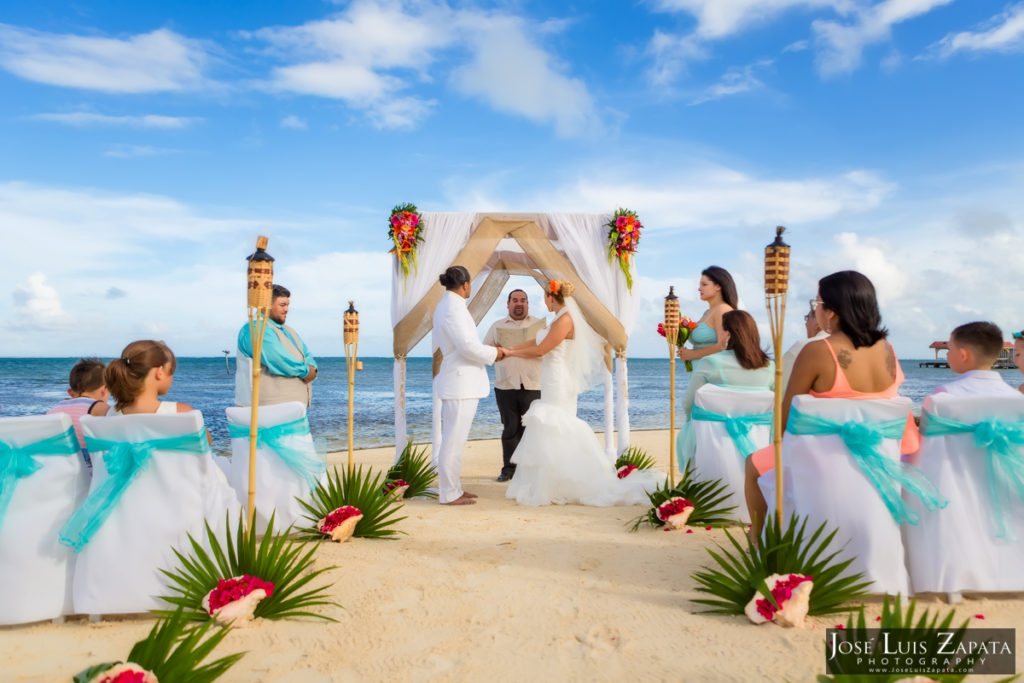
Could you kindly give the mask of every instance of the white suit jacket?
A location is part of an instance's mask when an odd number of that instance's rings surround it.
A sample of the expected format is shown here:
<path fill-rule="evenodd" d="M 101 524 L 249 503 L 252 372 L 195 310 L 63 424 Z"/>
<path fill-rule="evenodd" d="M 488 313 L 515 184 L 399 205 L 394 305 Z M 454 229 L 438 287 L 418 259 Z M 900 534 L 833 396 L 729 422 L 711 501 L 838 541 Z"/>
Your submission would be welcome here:
<path fill-rule="evenodd" d="M 444 355 L 439 373 L 434 379 L 435 394 L 441 399 L 461 399 L 484 398 L 490 391 L 490 383 L 484 366 L 494 363 L 497 352 L 496 347 L 483 345 L 480 341 L 474 320 L 468 310 L 466 300 L 454 292 L 446 291 L 434 312 L 432 337 L 433 343 Z"/>

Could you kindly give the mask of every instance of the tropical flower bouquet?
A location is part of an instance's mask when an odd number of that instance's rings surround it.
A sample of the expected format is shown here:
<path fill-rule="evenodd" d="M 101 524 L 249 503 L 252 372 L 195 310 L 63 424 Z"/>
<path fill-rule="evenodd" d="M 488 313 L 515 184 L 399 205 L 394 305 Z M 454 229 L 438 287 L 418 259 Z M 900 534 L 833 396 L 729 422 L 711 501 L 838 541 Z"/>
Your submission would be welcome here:
<path fill-rule="evenodd" d="M 680 321 L 680 327 L 677 334 L 676 346 L 682 348 L 692 332 L 699 324 L 684 315 Z M 658 323 L 657 330 L 658 334 L 664 337 L 668 337 L 663 323 Z M 692 372 L 693 366 L 691 361 L 685 361 L 684 364 L 687 371 Z"/>
<path fill-rule="evenodd" d="M 633 280 L 630 267 L 633 255 L 636 251 L 643 225 L 638 218 L 635 211 L 620 208 L 615 211 L 612 218 L 605 226 L 609 228 L 608 239 L 608 249 L 609 261 L 617 260 L 626 278 L 627 288 L 631 291 Z"/>
<path fill-rule="evenodd" d="M 265 534 L 258 540 L 255 524 L 246 530 L 244 519 L 239 519 L 234 530 L 229 523 L 225 540 L 206 523 L 207 542 L 201 543 L 189 535 L 192 552 L 187 555 L 177 549 L 173 549 L 180 566 L 173 571 L 161 570 L 171 581 L 167 582 L 172 595 L 161 596 L 162 600 L 181 609 L 192 619 L 240 626 L 254 618 L 276 619 L 303 616 L 335 621 L 328 616 L 310 611 L 313 606 L 338 606 L 327 597 L 328 585 L 310 587 L 311 582 L 334 567 L 314 568 L 316 545 L 307 546 L 289 539 L 291 528 L 275 533 L 272 515 Z M 167 616 L 170 612 L 157 610 L 157 614 Z"/>
<path fill-rule="evenodd" d="M 416 253 L 417 245 L 424 240 L 422 233 L 422 217 L 414 204 L 408 203 L 394 207 L 389 218 L 389 225 L 388 238 L 393 242 L 394 246 L 389 253 L 395 253 L 406 281 L 410 270 L 410 264 L 414 269 L 416 265 Z"/>
<path fill-rule="evenodd" d="M 330 537 L 333 542 L 345 542 L 352 536 L 358 523 L 364 517 L 360 509 L 347 505 L 334 510 L 318 522 L 317 528 L 323 534 Z"/>
<path fill-rule="evenodd" d="M 334 536 L 320 528 L 330 520 L 353 524 L 352 536 L 367 538 L 394 538 L 401 532 L 392 527 L 406 518 L 396 516 L 402 508 L 402 501 L 391 495 L 382 495 L 386 479 L 383 473 L 375 474 L 369 469 L 359 466 L 353 467 L 335 468 L 329 472 L 325 482 L 320 484 L 311 492 L 309 501 L 297 499 L 305 511 L 304 516 L 309 523 L 298 531 L 308 540 L 320 540 L 326 535 Z M 357 519 L 356 513 L 362 514 Z"/>
<path fill-rule="evenodd" d="M 681 529 L 685 527 L 688 519 L 694 511 L 695 507 L 690 501 L 678 496 L 674 496 L 659 505 L 658 504 L 656 515 L 669 529 Z"/>
<path fill-rule="evenodd" d="M 617 477 L 620 479 L 624 479 L 629 476 L 633 472 L 639 469 L 635 464 L 629 463 L 618 468 L 617 469 Z"/>
<path fill-rule="evenodd" d="M 811 591 L 813 587 L 813 577 L 796 574 L 773 574 L 765 578 L 765 584 L 770 592 L 771 600 L 758 589 L 745 608 L 745 614 L 752 623 L 757 624 L 771 622 L 788 627 L 802 627 L 808 611 Z"/>
<path fill-rule="evenodd" d="M 431 465 L 429 456 L 425 447 L 414 447 L 411 441 L 409 441 L 396 462 L 388 471 L 386 475 L 386 481 L 400 480 L 408 483 L 408 487 L 403 493 L 403 497 L 408 498 L 420 497 L 437 498 L 437 492 L 432 488 L 435 484 L 437 475 L 436 469 Z"/>
<path fill-rule="evenodd" d="M 170 683 L 176 681 L 187 681 L 191 683 L 209 683 L 220 677 L 242 657 L 244 653 L 236 653 L 203 665 L 202 660 L 206 658 L 227 635 L 229 629 L 219 629 L 211 636 L 204 638 L 212 627 L 212 623 L 190 626 L 190 616 L 180 607 L 167 618 L 157 621 L 145 639 L 134 644 L 125 662 L 112 662 L 91 666 L 74 676 L 73 683 Z"/>
<path fill-rule="evenodd" d="M 719 479 L 698 482 L 692 460 L 687 465 L 680 482 L 672 488 L 667 481 L 661 488 L 647 494 L 652 506 L 645 513 L 631 522 L 630 530 L 636 532 L 641 526 L 646 524 L 656 528 L 665 527 L 668 520 L 662 516 L 662 506 L 670 501 L 681 500 L 690 506 L 686 518 L 681 521 L 687 526 L 721 526 L 733 523 L 735 506 L 725 505 L 731 495 L 726 484 Z M 672 505 L 682 508 L 686 506 L 677 502 Z"/>
<path fill-rule="evenodd" d="M 405 493 L 409 488 L 409 483 L 403 479 L 400 478 L 396 479 L 385 481 L 383 494 L 389 495 L 397 499 L 402 499 Z"/>

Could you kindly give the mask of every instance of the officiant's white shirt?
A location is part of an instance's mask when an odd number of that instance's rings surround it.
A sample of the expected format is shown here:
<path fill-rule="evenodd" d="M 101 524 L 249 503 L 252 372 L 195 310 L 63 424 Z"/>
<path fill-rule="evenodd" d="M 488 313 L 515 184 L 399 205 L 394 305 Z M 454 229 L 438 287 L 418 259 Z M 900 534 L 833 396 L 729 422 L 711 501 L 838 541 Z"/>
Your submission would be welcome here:
<path fill-rule="evenodd" d="M 541 358 L 531 359 L 514 357 L 495 363 L 495 373 L 494 388 L 504 390 L 517 390 L 522 389 L 540 391 Z M 522 320 L 515 320 L 509 317 L 496 321 L 490 328 L 484 338 L 483 343 L 487 345 L 499 345 L 497 330 L 501 329 L 518 330 L 530 327 L 539 322 L 538 330 L 546 327 L 546 321 L 529 315 Z"/>

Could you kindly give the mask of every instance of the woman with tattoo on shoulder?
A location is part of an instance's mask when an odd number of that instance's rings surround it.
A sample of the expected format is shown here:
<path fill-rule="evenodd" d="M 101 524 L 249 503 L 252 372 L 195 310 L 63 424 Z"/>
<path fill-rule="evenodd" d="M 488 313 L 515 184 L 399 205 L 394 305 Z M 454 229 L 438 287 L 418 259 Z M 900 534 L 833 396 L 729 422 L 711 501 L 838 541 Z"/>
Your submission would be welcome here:
<path fill-rule="evenodd" d="M 888 332 L 882 325 L 874 286 L 867 277 L 857 271 L 839 271 L 819 280 L 818 296 L 810 303 L 817 321 L 830 337 L 807 344 L 796 359 L 782 404 L 782 426 L 784 431 L 793 397 L 802 394 L 823 398 L 866 399 L 884 399 L 896 397 L 898 388 L 904 381 L 904 376 L 892 347 L 886 340 Z M 767 511 L 767 505 L 757 484 L 758 477 L 774 467 L 774 449 L 770 446 L 749 455 L 746 467 L 745 495 L 752 519 L 763 520 Z M 902 453 L 917 452 L 920 436 L 912 418 L 910 414 L 901 445 Z M 759 524 L 752 532 L 754 539 L 760 534 Z"/>

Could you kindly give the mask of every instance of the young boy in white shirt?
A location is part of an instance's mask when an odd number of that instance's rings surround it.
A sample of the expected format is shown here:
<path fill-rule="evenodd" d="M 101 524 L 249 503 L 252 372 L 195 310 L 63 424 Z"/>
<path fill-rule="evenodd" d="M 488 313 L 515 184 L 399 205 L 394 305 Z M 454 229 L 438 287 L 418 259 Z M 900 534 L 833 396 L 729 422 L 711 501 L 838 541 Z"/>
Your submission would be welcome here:
<path fill-rule="evenodd" d="M 960 377 L 935 389 L 932 394 L 947 393 L 960 396 L 1015 396 L 1024 398 L 1022 394 L 1006 383 L 998 372 L 990 369 L 1003 350 L 1003 336 L 999 327 L 989 322 L 973 322 L 959 326 L 951 333 L 948 347 L 947 358 L 950 368 Z"/>

